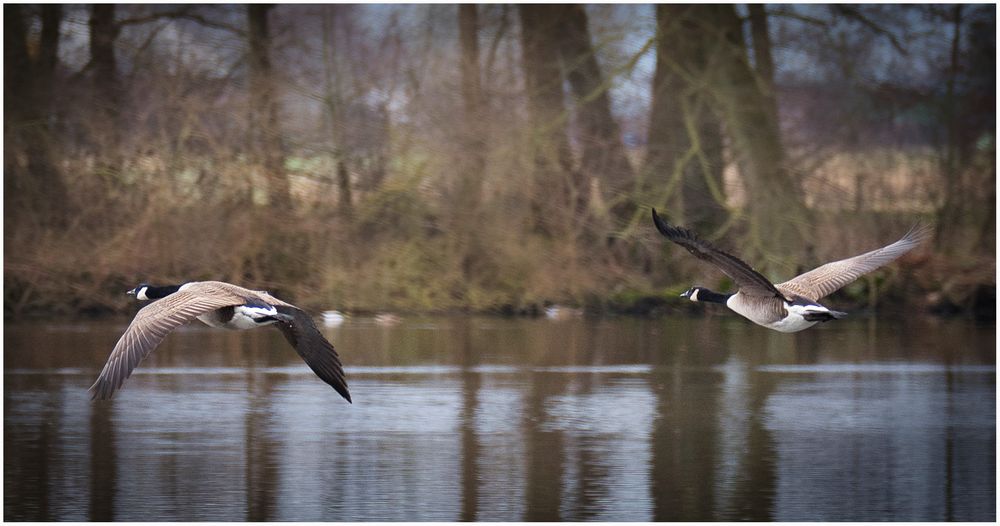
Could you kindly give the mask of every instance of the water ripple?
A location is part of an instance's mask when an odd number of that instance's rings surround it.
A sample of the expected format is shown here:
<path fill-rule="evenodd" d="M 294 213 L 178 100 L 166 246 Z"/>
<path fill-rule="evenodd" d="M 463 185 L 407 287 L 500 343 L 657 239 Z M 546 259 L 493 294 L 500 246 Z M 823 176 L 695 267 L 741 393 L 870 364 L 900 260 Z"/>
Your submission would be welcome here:
<path fill-rule="evenodd" d="M 921 363 L 867 363 L 863 364 L 849 363 L 834 363 L 830 364 L 787 364 L 765 365 L 757 367 L 757 371 L 766 372 L 800 374 L 804 373 L 811 374 L 815 373 L 826 374 L 853 374 L 857 373 L 878 374 L 938 374 L 946 372 L 995 374 L 996 368 L 992 365 L 956 365 Z"/>

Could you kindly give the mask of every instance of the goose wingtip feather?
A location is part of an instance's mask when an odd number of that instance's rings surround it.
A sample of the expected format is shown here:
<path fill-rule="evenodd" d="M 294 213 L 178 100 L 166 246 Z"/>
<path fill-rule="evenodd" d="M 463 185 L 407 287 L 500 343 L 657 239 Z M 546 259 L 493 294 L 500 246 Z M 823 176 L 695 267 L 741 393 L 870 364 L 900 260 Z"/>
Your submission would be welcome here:
<path fill-rule="evenodd" d="M 677 235 L 677 227 L 675 227 L 666 222 L 657 212 L 654 207 L 652 210 L 652 218 L 656 227 L 664 236 L 673 237 Z"/>
<path fill-rule="evenodd" d="M 931 238 L 934 232 L 932 225 L 922 222 L 916 222 L 903 237 L 902 240 L 907 240 L 917 244 L 921 244 Z"/>
<path fill-rule="evenodd" d="M 672 225 L 658 215 L 657 211 L 653 207 L 652 214 L 654 224 L 659 232 L 670 240 L 675 241 L 681 240 L 698 243 L 705 243 L 694 231 L 680 226 Z"/>
<path fill-rule="evenodd" d="M 113 395 L 115 391 L 107 389 L 107 383 L 103 381 L 103 378 L 99 378 L 87 391 L 91 400 L 109 400 Z"/>

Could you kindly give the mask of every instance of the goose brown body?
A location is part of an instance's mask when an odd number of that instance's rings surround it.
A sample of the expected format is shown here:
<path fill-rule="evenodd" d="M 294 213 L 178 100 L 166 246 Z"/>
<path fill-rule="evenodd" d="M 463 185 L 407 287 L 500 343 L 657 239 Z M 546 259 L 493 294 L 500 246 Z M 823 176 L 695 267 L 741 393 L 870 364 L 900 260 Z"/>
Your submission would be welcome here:
<path fill-rule="evenodd" d="M 884 247 L 842 260 L 831 262 L 779 284 L 774 284 L 739 258 L 719 249 L 690 230 L 668 224 L 653 209 L 652 215 L 655 226 L 663 236 L 686 249 L 698 258 L 712 263 L 735 282 L 740 289 L 735 294 L 724 296 L 696 286 L 684 294 L 694 301 L 711 301 L 726 304 L 730 309 L 760 325 L 783 332 L 796 332 L 812 326 L 816 323 L 844 317 L 845 313 L 833 311 L 818 303 L 820 299 L 851 283 L 860 277 L 889 263 L 915 248 L 930 236 L 927 227 L 914 227 L 898 241 Z M 701 294 L 701 299 L 696 291 L 706 291 Z"/>
<path fill-rule="evenodd" d="M 257 291 L 218 281 L 189 282 L 168 295 L 151 303 L 140 310 L 116 344 L 98 378 L 89 391 L 94 399 L 107 399 L 112 397 L 139 364 L 173 330 L 197 319 L 210 326 L 233 328 L 249 328 L 255 325 L 232 323 L 241 309 L 252 310 L 261 313 L 257 326 L 274 323 L 292 346 L 314 372 L 350 403 L 351 399 L 340 358 L 334 348 L 319 331 L 308 314 L 291 304 L 278 299 L 264 291 Z"/>

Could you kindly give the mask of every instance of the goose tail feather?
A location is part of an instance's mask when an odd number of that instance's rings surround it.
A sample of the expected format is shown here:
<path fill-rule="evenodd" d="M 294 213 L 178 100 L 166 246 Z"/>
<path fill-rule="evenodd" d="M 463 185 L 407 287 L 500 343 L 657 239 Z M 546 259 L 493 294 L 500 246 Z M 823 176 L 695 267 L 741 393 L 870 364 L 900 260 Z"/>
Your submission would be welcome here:
<path fill-rule="evenodd" d="M 828 310 L 830 311 L 813 312 L 809 312 L 803 315 L 803 317 L 806 321 L 817 322 L 825 322 L 843 318 L 847 316 L 847 313 L 838 311 Z"/>

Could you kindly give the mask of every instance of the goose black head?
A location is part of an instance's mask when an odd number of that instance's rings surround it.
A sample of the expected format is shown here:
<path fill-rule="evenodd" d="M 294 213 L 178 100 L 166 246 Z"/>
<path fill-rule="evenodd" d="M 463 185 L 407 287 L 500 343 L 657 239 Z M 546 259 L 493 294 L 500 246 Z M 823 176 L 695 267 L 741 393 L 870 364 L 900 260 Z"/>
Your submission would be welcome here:
<path fill-rule="evenodd" d="M 134 288 L 126 292 L 126 294 L 135 296 L 137 300 L 145 301 L 162 298 L 175 292 L 181 287 L 179 285 L 158 287 L 152 286 L 146 283 L 141 283 Z"/>
<path fill-rule="evenodd" d="M 718 293 L 703 287 L 695 286 L 684 292 L 681 296 L 687 298 L 691 301 L 696 302 L 707 302 L 725 304 L 732 294 L 726 294 Z"/>
<path fill-rule="evenodd" d="M 134 288 L 125 292 L 128 295 L 135 296 L 136 298 L 141 300 L 146 299 L 146 289 L 148 289 L 149 285 L 145 283 L 141 283 Z"/>
<path fill-rule="evenodd" d="M 700 301 L 698 297 L 699 292 L 704 290 L 700 287 L 695 286 L 690 288 L 686 291 L 680 295 L 680 297 L 687 298 L 691 301 L 696 301 L 694 302 Z"/>

